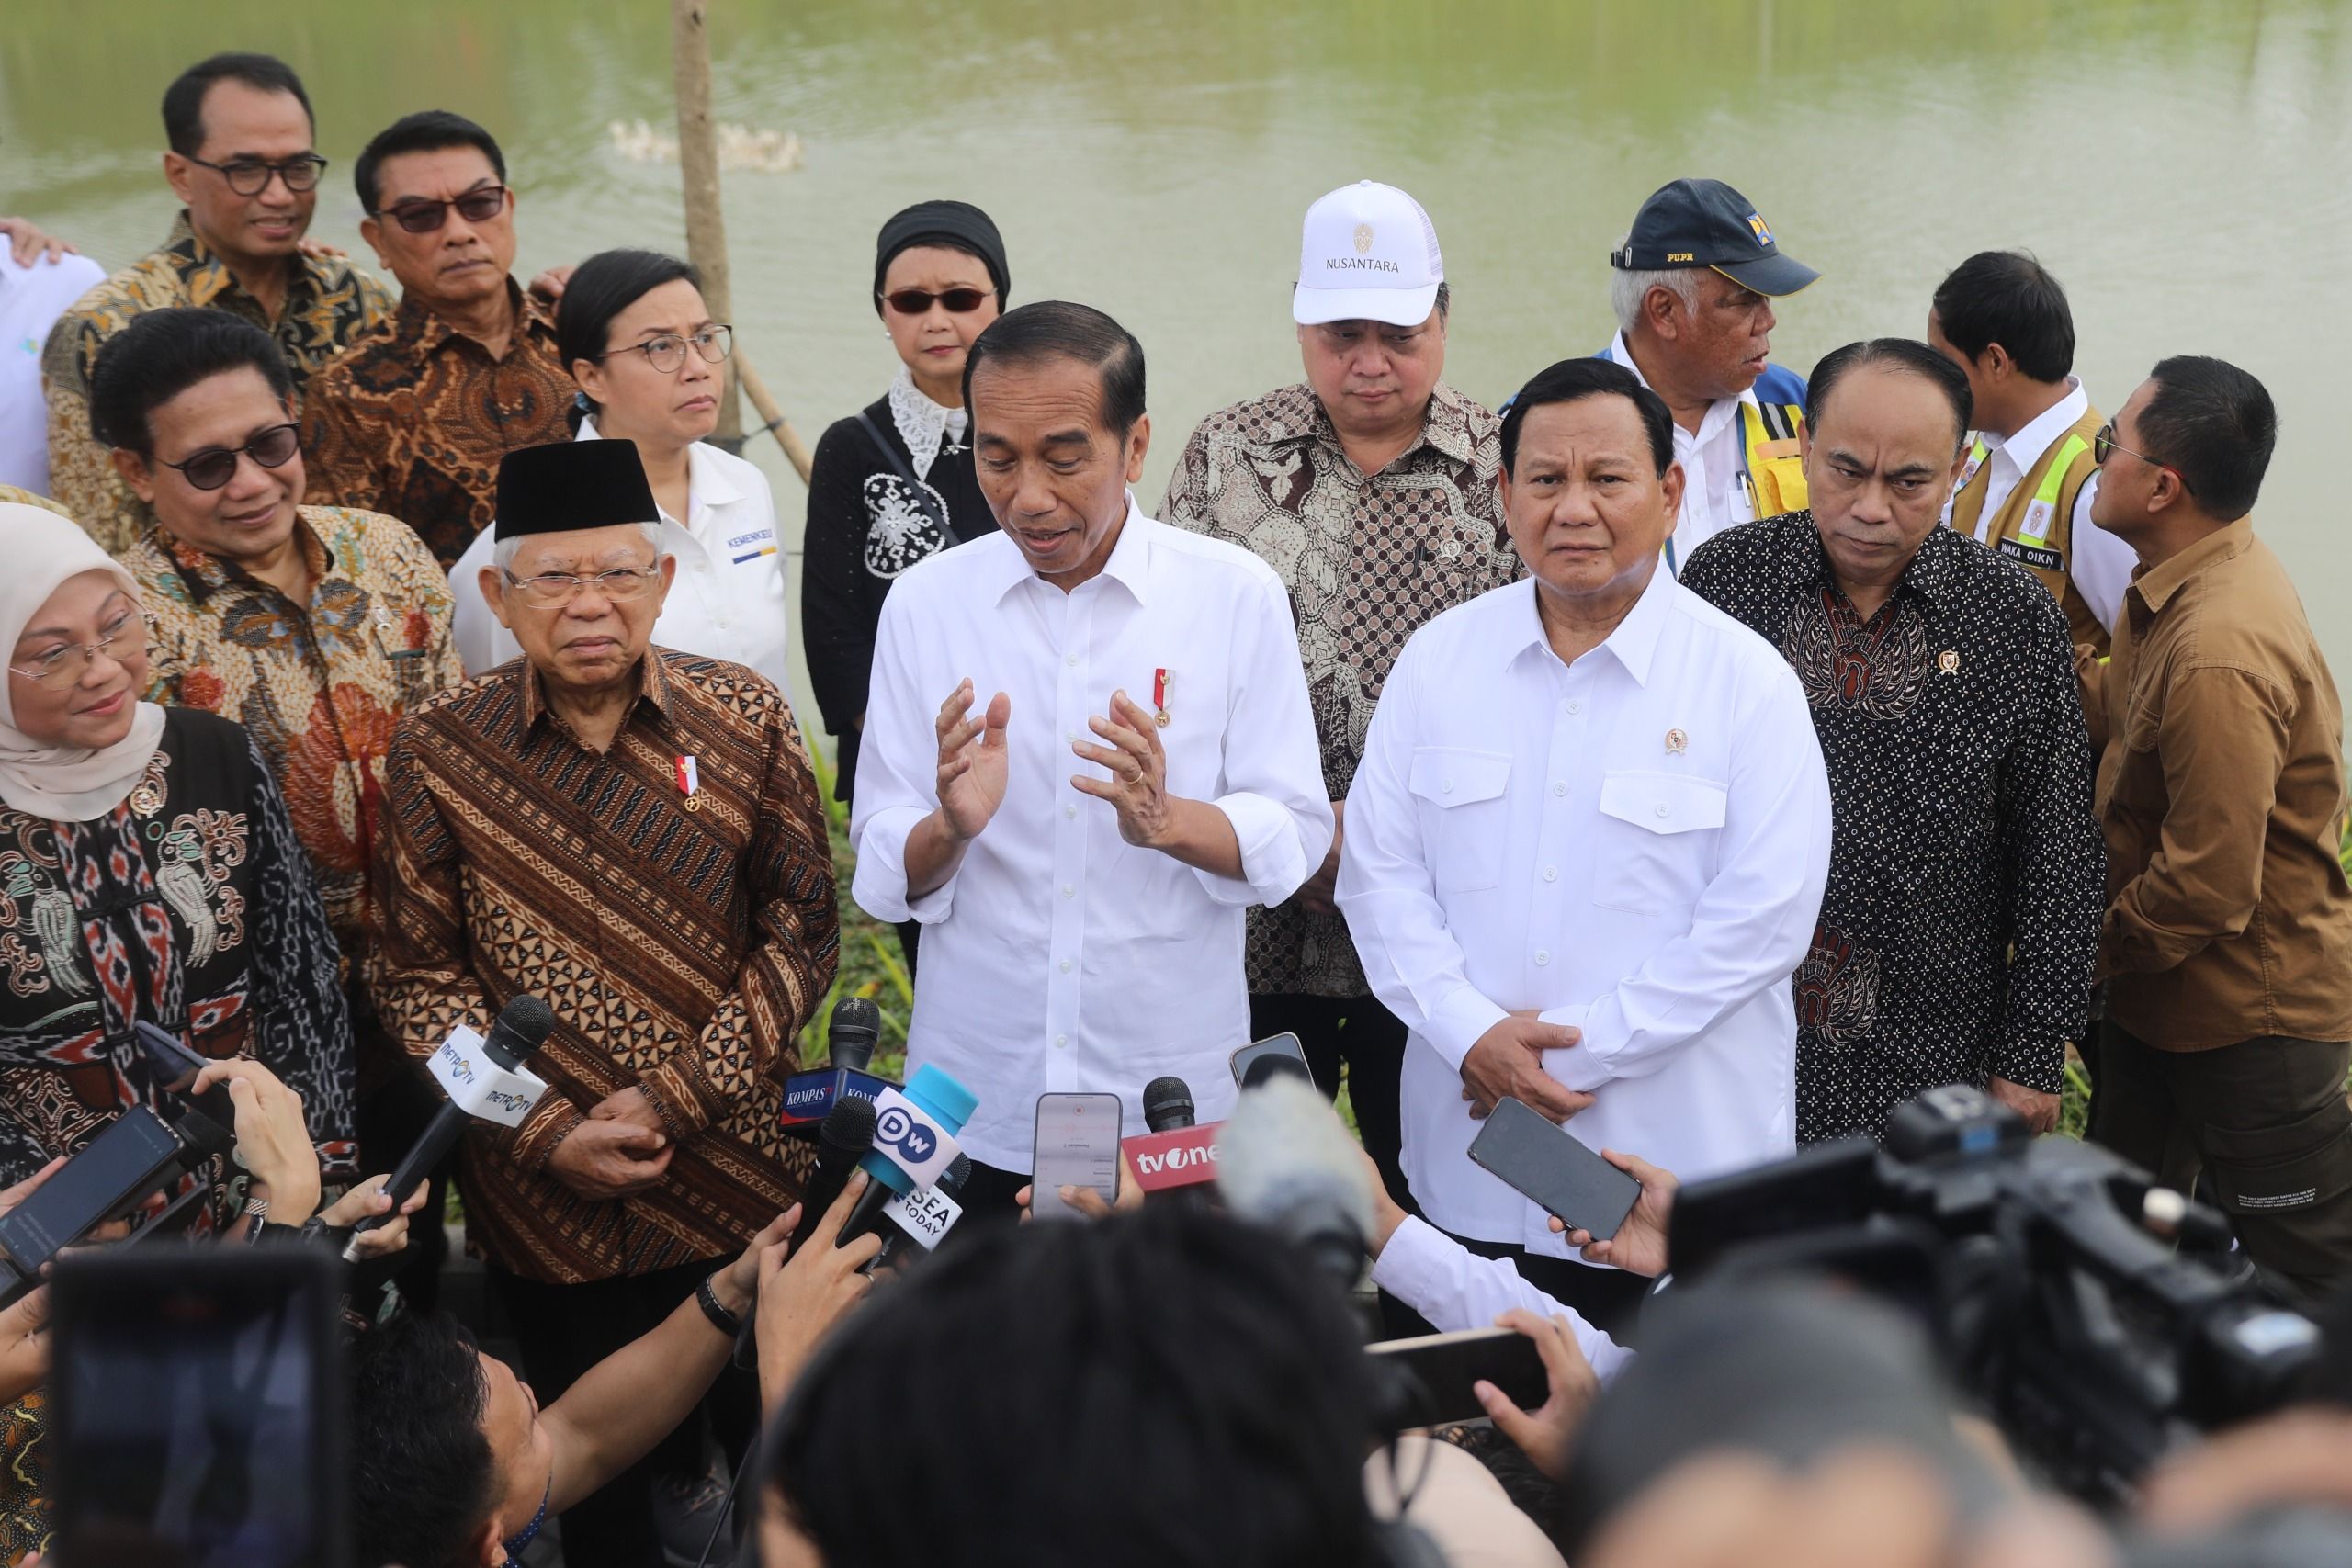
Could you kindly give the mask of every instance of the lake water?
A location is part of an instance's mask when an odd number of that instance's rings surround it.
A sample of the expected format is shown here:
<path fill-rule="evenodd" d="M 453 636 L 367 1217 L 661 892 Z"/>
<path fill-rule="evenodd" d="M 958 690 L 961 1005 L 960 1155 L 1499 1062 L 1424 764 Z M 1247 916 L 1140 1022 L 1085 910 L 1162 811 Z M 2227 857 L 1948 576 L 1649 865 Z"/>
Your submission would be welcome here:
<path fill-rule="evenodd" d="M 805 436 L 877 395 L 895 365 L 867 301 L 875 229 L 908 201 L 953 195 L 987 207 L 1008 236 L 1015 299 L 1075 297 L 1118 315 L 1145 343 L 1158 435 L 1142 493 L 1155 510 L 1175 451 L 1202 414 L 1298 376 L 1286 306 L 1304 207 L 1331 186 L 1372 176 L 1412 190 L 1437 223 L 1454 291 L 1448 379 L 1492 403 L 1550 359 L 1599 348 L 1611 333 L 1605 256 L 1648 191 L 1683 174 L 1726 178 L 1759 205 L 1786 249 L 1826 275 L 1781 310 L 1774 357 L 1799 367 L 1858 335 L 1922 333 L 1930 290 L 1953 262 L 1985 246 L 2030 246 L 2070 288 L 2091 396 L 2110 412 L 2162 355 L 2213 352 L 2260 375 L 2280 405 L 2283 434 L 2256 524 L 2290 564 L 2335 667 L 2352 679 L 2352 569 L 2336 530 L 2351 414 L 2329 387 L 2352 356 L 2352 44 L 2346 6 L 2315 0 L 1659 0 L 1646 6 L 1529 0 L 1412 6 L 1379 0 L 1192 0 L 1134 7 L 1067 0 L 713 0 L 718 118 L 801 138 L 804 168 L 726 176 L 738 336 Z M 172 219 L 158 171 L 160 92 L 178 68 L 220 47 L 273 50 L 305 75 L 331 167 L 313 233 L 359 251 L 348 170 L 366 137 L 408 110 L 444 106 L 487 124 L 507 148 L 526 271 L 622 243 L 683 247 L 675 168 L 624 157 L 606 126 L 639 118 L 674 128 L 663 0 L 401 0 L 401 4 L 9 0 L 0 28 L 0 210 L 29 213 L 111 267 L 155 243 Z M 777 450 L 754 445 L 796 535 L 803 493 Z"/>

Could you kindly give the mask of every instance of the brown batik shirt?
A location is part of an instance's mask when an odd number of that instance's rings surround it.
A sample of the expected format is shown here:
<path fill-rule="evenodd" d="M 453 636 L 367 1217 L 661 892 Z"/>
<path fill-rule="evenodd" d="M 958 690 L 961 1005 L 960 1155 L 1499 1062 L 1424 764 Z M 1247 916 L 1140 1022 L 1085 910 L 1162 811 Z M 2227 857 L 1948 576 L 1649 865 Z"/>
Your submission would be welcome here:
<path fill-rule="evenodd" d="M 1344 800 L 1360 761 L 1367 729 L 1389 670 L 1409 635 L 1438 614 L 1523 575 L 1498 501 L 1499 420 L 1443 383 L 1435 388 L 1420 437 L 1377 475 L 1366 477 L 1348 456 L 1318 399 L 1302 383 L 1227 408 L 1204 419 L 1184 446 L 1163 506 L 1164 521 L 1239 545 L 1263 559 L 1283 580 L 1290 594 L 1330 799 Z M 1252 994 L 1363 995 L 1369 990 L 1342 917 L 1310 911 L 1295 897 L 1282 906 L 1251 909 L 1245 964 Z"/>

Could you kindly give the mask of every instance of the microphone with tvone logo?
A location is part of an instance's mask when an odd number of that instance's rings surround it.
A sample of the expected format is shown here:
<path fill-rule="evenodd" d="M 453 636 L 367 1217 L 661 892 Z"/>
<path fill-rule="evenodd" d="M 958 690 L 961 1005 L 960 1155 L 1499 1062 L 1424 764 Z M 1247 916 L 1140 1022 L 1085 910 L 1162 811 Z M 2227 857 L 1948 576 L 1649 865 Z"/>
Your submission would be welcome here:
<path fill-rule="evenodd" d="M 347 1262 L 358 1260 L 357 1234 L 376 1229 L 399 1212 L 401 1201 L 442 1162 L 475 1118 L 511 1127 L 520 1125 L 546 1090 L 548 1085 L 523 1066 L 550 1033 L 555 1019 L 546 1001 L 525 992 L 511 998 L 495 1017 L 487 1038 L 460 1024 L 431 1058 L 427 1066 L 449 1098 L 390 1175 L 384 1190 L 393 1200 L 386 1213 L 362 1218 L 343 1255 Z"/>
<path fill-rule="evenodd" d="M 1123 1139 L 1120 1145 L 1139 1187 L 1148 1195 L 1174 1190 L 1191 1190 L 1185 1201 L 1200 1202 L 1206 1195 L 1196 1190 L 1215 1182 L 1217 1177 L 1216 1138 L 1222 1123 L 1194 1124 L 1194 1103 L 1188 1085 L 1181 1077 L 1162 1077 L 1147 1085 L 1142 1097 L 1148 1133 Z"/>
<path fill-rule="evenodd" d="M 876 1121 L 873 1150 L 859 1163 L 872 1181 L 843 1224 L 837 1246 L 876 1228 L 891 1200 L 933 1187 L 962 1151 L 955 1141 L 978 1102 L 975 1095 L 950 1074 L 928 1063 L 915 1072 L 903 1090 L 886 1088 L 875 1099 Z"/>

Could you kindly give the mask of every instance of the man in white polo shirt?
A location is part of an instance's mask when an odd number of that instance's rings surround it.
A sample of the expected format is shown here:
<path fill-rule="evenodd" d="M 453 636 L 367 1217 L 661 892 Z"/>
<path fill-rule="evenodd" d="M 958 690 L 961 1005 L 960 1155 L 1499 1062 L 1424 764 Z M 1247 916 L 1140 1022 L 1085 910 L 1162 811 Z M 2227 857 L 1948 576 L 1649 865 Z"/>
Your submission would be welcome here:
<path fill-rule="evenodd" d="M 1142 1132 L 1141 1089 L 1165 1074 L 1184 1078 L 1205 1122 L 1234 1103 L 1227 1056 L 1250 1038 L 1242 956 L 1245 909 L 1289 898 L 1322 861 L 1334 829 L 1287 598 L 1274 571 L 1246 551 L 1144 517 L 1127 489 L 1140 475 L 1149 436 L 1141 346 L 1106 314 L 1052 300 L 1008 311 L 972 344 L 964 378 L 980 487 L 1003 531 L 922 560 L 899 578 L 881 617 L 854 790 L 855 902 L 877 919 L 922 923 L 922 957 L 909 1031 L 908 1069 L 936 1063 L 976 1092 L 979 1105 L 959 1137 L 976 1165 L 961 1196 L 967 1209 L 1008 1213 L 1031 1168 L 1035 1102 L 1046 1092 L 1117 1093 L 1129 1132 Z"/>
<path fill-rule="evenodd" d="M 1826 882 L 1830 845 L 1829 786 L 1801 687 L 1775 649 L 1680 587 L 1660 560 L 1684 489 L 1666 404 L 1623 368 L 1594 358 L 1555 364 L 1521 389 L 1503 416 L 1501 497 L 1514 543 L 1533 576 L 1442 615 L 1410 638 L 1389 677 L 1349 797 L 1337 895 L 1376 994 L 1411 1027 L 1403 1081 L 1404 1163 L 1413 1196 L 1430 1222 L 1487 1257 L 1510 1257 L 1529 1281 L 1613 1334 L 1635 1313 L 1644 1280 L 1573 1261 L 1542 1210 L 1465 1157 L 1482 1119 L 1501 1098 L 1520 1099 L 1595 1148 L 1614 1148 L 1696 1179 L 1756 1163 L 1794 1148 L 1795 1018 L 1789 976 L 1805 953 Z"/>

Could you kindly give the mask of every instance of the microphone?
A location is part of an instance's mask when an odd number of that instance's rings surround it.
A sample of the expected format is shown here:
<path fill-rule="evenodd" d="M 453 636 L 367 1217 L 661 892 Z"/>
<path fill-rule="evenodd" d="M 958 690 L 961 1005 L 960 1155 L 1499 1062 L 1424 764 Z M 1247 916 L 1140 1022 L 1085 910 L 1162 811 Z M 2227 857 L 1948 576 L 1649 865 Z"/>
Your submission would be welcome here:
<path fill-rule="evenodd" d="M 1374 1206 L 1354 1142 L 1314 1085 L 1293 1073 L 1277 1073 L 1261 1087 L 1245 1093 L 1216 1137 L 1218 1184 L 1229 1213 L 1276 1232 L 1300 1247 L 1321 1270 L 1343 1291 L 1351 1290 L 1362 1272 L 1367 1238 L 1372 1235 Z"/>
<path fill-rule="evenodd" d="M 842 1245 L 874 1228 L 892 1198 L 913 1193 L 933 1185 L 961 1152 L 955 1140 L 978 1103 L 978 1097 L 946 1071 L 927 1063 L 913 1074 L 904 1090 L 886 1089 L 874 1100 L 877 1114 L 874 1146 L 859 1164 L 872 1179 L 842 1230 L 836 1245 Z"/>
<path fill-rule="evenodd" d="M 876 1117 L 875 1102 L 861 1097 L 849 1097 L 837 1100 L 828 1112 L 820 1132 L 818 1155 L 814 1172 L 804 1191 L 802 1214 L 791 1240 L 791 1255 L 797 1256 L 847 1183 L 857 1164 L 873 1147 Z"/>
<path fill-rule="evenodd" d="M 345 1249 L 345 1261 L 357 1261 L 357 1235 L 379 1227 L 398 1213 L 401 1201 L 447 1156 L 476 1115 L 509 1126 L 519 1125 L 546 1090 L 546 1083 L 525 1069 L 524 1063 L 543 1043 L 555 1021 L 548 1005 L 535 995 L 522 992 L 509 1000 L 495 1018 L 486 1039 L 461 1024 L 434 1055 L 427 1066 L 450 1097 L 390 1175 L 385 1188 L 393 1204 L 385 1213 L 365 1217 L 354 1228 L 354 1239 Z"/>
<path fill-rule="evenodd" d="M 1173 1190 L 1204 1188 L 1217 1179 L 1216 1136 L 1221 1124 L 1195 1125 L 1193 1100 L 1188 1085 L 1182 1078 L 1165 1076 L 1148 1084 L 1141 1097 L 1148 1133 L 1123 1139 L 1120 1145 L 1138 1185 L 1148 1195 Z M 1205 1192 L 1186 1192 L 1183 1201 L 1196 1203 L 1205 1198 Z"/>
<path fill-rule="evenodd" d="M 828 1031 L 829 1066 L 866 1072 L 880 1037 L 881 1021 L 878 1006 L 871 998 L 850 995 L 838 1000 L 830 1018 Z"/>
<path fill-rule="evenodd" d="M 953 1200 L 968 1179 L 972 1166 L 968 1155 L 959 1154 L 930 1190 L 892 1201 L 883 1209 L 890 1223 L 884 1235 L 882 1249 L 864 1270 L 870 1275 L 887 1269 L 910 1247 L 933 1251 L 960 1219 L 963 1211 Z"/>
<path fill-rule="evenodd" d="M 1142 1105 L 1148 1127 L 1153 1134 L 1194 1127 L 1195 1106 L 1189 1087 L 1182 1077 L 1168 1076 L 1152 1080 L 1143 1090 Z"/>

